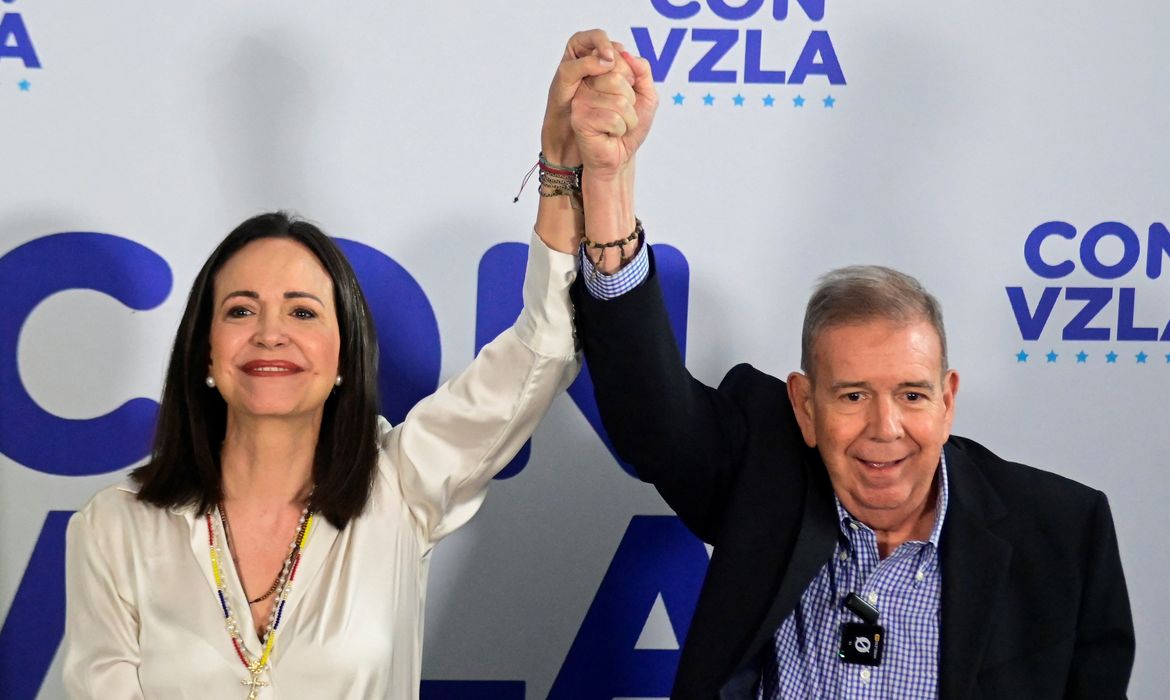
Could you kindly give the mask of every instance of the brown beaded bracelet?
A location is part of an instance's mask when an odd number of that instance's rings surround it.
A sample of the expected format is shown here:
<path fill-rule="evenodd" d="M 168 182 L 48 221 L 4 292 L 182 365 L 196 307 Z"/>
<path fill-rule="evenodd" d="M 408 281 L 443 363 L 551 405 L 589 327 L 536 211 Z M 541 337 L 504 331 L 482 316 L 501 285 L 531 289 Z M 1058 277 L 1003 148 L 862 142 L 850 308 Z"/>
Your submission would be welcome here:
<path fill-rule="evenodd" d="M 587 255 L 593 267 L 591 274 L 594 278 L 600 273 L 599 264 L 604 256 L 606 249 L 614 248 L 618 249 L 621 263 L 624 264 L 628 259 L 625 246 L 641 239 L 644 235 L 644 229 L 641 220 L 635 217 L 635 228 L 626 238 L 604 243 L 599 243 L 589 239 L 587 233 L 583 238 L 583 245 L 588 249 L 601 251 L 597 261 L 593 261 L 592 257 Z"/>

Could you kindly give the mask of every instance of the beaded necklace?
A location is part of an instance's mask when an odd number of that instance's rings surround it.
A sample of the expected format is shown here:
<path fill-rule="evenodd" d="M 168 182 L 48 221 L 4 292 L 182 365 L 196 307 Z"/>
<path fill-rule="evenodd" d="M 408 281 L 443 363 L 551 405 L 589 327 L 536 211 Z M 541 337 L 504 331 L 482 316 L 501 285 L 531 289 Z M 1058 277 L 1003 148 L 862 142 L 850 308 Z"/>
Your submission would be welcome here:
<path fill-rule="evenodd" d="M 290 551 L 284 562 L 275 591 L 276 598 L 262 641 L 263 649 L 259 659 L 247 651 L 239 632 L 239 625 L 228 604 L 224 592 L 224 576 L 219 563 L 223 553 L 217 540 L 211 512 L 206 514 L 211 565 L 216 585 L 218 600 L 225 616 L 225 624 L 237 656 L 251 677 L 240 682 L 249 687 L 248 700 L 256 700 L 260 688 L 269 684 L 259 679 L 268 666 L 276 634 L 281 622 L 284 605 L 290 592 L 312 524 L 314 517 L 307 505 L 299 518 L 297 535 L 290 545 Z M 221 503 L 216 507 L 220 517 L 224 519 L 224 508 Z"/>
<path fill-rule="evenodd" d="M 258 597 L 247 601 L 250 606 L 265 600 L 275 593 L 282 580 L 285 570 L 283 566 L 274 579 L 270 587 L 265 593 Z M 218 509 L 223 528 L 229 548 L 234 551 L 235 545 L 226 509 L 221 506 Z M 239 570 L 239 564 L 233 553 L 233 561 L 235 561 Z M 245 589 L 245 596 L 248 594 Z M 288 562 L 287 556 L 285 562 Z M 303 524 L 303 516 L 301 521 Z"/>

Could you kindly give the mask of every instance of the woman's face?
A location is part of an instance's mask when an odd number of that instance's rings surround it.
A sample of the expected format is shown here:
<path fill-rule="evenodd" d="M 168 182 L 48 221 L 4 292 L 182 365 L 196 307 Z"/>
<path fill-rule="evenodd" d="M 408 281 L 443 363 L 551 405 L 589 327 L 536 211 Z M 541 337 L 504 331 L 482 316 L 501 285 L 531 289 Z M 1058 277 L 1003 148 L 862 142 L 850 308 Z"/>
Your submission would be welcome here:
<path fill-rule="evenodd" d="M 338 375 L 340 335 L 335 309 L 332 280 L 315 256 L 301 244 L 284 238 L 265 238 L 249 243 L 226 262 L 214 278 L 209 371 L 228 407 L 229 417 L 319 417 Z"/>

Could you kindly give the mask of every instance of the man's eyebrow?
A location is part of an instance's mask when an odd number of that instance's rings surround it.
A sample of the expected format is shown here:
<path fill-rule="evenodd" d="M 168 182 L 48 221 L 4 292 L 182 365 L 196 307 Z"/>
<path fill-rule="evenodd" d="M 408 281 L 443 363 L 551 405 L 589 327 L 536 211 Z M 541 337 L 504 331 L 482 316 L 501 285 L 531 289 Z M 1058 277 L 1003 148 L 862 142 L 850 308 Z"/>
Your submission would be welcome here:
<path fill-rule="evenodd" d="M 862 381 L 856 381 L 847 380 L 843 381 L 838 381 L 831 384 L 830 388 L 835 391 L 847 388 L 859 388 L 868 389 L 872 388 L 869 383 Z"/>
<path fill-rule="evenodd" d="M 864 381 L 854 381 L 846 380 L 832 383 L 829 387 L 835 391 L 850 388 L 867 389 L 872 389 L 872 385 Z M 925 380 L 913 381 L 902 382 L 897 385 L 898 389 L 916 388 L 926 390 L 932 390 L 936 387 L 932 381 Z"/>
<path fill-rule="evenodd" d="M 915 388 L 927 390 L 932 390 L 936 387 L 933 382 L 926 380 L 918 381 L 903 382 L 898 385 L 898 389 Z"/>

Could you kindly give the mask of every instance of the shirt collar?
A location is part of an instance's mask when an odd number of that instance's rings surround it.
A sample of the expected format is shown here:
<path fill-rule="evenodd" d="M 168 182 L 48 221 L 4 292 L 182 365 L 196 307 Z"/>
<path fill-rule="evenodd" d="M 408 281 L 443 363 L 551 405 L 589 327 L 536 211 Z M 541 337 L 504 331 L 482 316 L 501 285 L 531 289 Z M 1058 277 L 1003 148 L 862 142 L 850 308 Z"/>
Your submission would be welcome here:
<path fill-rule="evenodd" d="M 946 463 L 945 451 L 940 454 L 939 475 L 939 482 L 940 486 L 937 499 L 936 510 L 936 519 L 928 540 L 936 549 L 940 543 L 942 529 L 946 515 L 949 498 L 949 487 Z M 848 513 L 834 491 L 834 500 L 838 514 L 841 532 L 848 537 L 850 530 L 849 525 L 855 521 L 862 527 L 868 527 Z"/>

